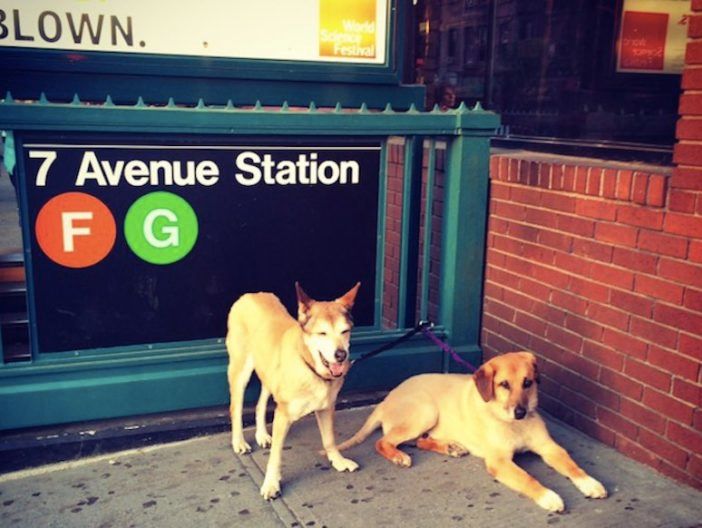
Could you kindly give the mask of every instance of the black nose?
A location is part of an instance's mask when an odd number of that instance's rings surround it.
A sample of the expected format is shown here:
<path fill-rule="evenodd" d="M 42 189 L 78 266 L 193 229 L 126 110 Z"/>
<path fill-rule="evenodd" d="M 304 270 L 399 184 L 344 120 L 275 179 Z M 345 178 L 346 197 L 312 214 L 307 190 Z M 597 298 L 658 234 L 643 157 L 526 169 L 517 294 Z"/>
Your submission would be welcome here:
<path fill-rule="evenodd" d="M 514 413 L 514 415 L 517 420 L 521 420 L 522 419 L 526 416 L 527 412 L 525 408 L 523 406 L 519 405 L 515 408 Z"/>
<path fill-rule="evenodd" d="M 336 350 L 335 355 L 335 359 L 339 362 L 343 362 L 347 357 L 347 352 L 344 350 L 338 349 L 340 350 Z"/>

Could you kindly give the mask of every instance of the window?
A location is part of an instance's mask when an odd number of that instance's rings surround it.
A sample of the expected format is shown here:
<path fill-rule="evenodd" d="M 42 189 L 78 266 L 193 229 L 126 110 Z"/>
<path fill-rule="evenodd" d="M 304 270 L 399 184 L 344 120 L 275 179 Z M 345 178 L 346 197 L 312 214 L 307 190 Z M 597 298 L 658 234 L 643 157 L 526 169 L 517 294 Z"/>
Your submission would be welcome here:
<path fill-rule="evenodd" d="M 502 137 L 543 141 L 553 137 L 562 143 L 628 145 L 633 149 L 671 151 L 674 140 L 680 84 L 690 0 L 495 0 L 479 2 L 460 0 L 418 0 L 415 15 L 425 31 L 418 36 L 416 80 L 427 85 L 427 106 L 432 107 L 446 90 L 452 90 L 458 103 L 464 100 L 469 106 L 478 101 L 501 114 L 503 124 Z M 436 57 L 427 57 L 426 51 L 437 49 Z"/>

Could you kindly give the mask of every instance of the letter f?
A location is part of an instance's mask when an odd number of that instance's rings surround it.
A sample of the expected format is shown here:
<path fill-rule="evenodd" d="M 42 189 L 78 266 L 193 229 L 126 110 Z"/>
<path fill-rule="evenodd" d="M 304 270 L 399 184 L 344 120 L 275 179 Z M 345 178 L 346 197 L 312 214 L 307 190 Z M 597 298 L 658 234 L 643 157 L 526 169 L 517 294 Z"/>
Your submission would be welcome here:
<path fill-rule="evenodd" d="M 93 212 L 66 212 L 62 213 L 63 246 L 64 252 L 75 252 L 74 238 L 77 236 L 86 236 L 91 234 L 91 231 L 89 227 L 77 227 L 74 225 L 74 221 L 79 220 L 92 220 L 93 216 Z"/>

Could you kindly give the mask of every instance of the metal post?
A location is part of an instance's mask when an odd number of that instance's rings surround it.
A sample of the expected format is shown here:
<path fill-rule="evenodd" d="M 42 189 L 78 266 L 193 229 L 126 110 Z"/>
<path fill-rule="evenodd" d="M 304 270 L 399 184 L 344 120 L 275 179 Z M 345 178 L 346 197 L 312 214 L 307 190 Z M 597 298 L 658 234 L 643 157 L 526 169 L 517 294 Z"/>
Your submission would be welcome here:
<path fill-rule="evenodd" d="M 449 341 L 459 353 L 467 354 L 465 359 L 475 364 L 480 362 L 481 351 L 479 347 L 485 249 L 484 244 L 488 205 L 489 149 L 489 135 L 492 131 L 484 130 L 461 130 L 461 134 L 452 138 L 449 145 L 445 181 L 445 204 L 442 248 L 441 303 L 440 321 L 445 327 Z M 468 111 L 463 107 L 458 110 L 457 118 L 460 124 L 462 115 L 467 115 Z"/>

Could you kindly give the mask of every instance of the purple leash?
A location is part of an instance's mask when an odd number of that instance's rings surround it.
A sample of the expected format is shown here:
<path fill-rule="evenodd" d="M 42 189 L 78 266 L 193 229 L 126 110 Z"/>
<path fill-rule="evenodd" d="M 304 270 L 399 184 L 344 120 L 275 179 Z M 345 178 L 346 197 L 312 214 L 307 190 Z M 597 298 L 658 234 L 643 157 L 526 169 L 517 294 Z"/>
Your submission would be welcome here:
<path fill-rule="evenodd" d="M 362 355 L 353 361 L 354 364 L 374 356 L 394 347 L 403 342 L 409 339 L 417 333 L 421 331 L 425 337 L 437 345 L 443 351 L 449 354 L 456 362 L 465 367 L 471 372 L 475 372 L 477 368 L 467 361 L 461 358 L 456 351 L 443 341 L 436 336 L 431 330 L 434 326 L 433 322 L 429 321 L 420 321 L 415 327 L 398 338 Z"/>
<path fill-rule="evenodd" d="M 437 345 L 440 349 L 449 354 L 450 354 L 453 360 L 465 367 L 471 372 L 474 372 L 478 369 L 469 362 L 461 358 L 455 350 L 446 343 L 437 337 L 431 330 L 433 323 L 429 323 L 428 325 L 422 325 L 421 331 L 425 337 Z"/>

